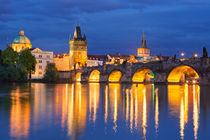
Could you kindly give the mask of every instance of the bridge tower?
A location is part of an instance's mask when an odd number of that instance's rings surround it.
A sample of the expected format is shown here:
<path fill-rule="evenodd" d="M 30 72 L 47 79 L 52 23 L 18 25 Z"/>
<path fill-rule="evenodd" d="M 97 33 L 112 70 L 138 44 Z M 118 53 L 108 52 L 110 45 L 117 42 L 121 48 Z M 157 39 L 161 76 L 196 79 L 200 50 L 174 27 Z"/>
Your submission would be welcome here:
<path fill-rule="evenodd" d="M 138 48 L 138 51 L 137 56 L 140 57 L 149 57 L 150 55 L 150 49 L 147 47 L 146 42 L 146 38 L 144 34 L 144 33 L 143 31 L 142 42 L 140 48 Z"/>
<path fill-rule="evenodd" d="M 69 52 L 70 66 L 70 70 L 76 69 L 80 69 L 86 65 L 87 63 L 87 42 L 85 33 L 82 37 L 82 35 L 81 31 L 80 26 L 76 26 L 73 38 L 72 37 L 72 40 L 70 36 L 69 43 L 70 50 Z"/>

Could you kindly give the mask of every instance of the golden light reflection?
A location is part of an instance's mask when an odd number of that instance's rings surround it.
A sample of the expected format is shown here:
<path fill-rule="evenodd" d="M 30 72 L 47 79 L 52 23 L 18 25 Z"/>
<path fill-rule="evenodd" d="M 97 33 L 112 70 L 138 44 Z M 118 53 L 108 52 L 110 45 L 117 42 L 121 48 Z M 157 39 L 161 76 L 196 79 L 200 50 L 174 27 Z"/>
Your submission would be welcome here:
<path fill-rule="evenodd" d="M 99 107 L 100 91 L 99 89 L 100 87 L 99 83 L 89 83 L 89 120 L 92 120 L 95 124 L 96 118 L 97 120 L 96 116 L 97 118 L 96 114 L 97 116 L 97 111 Z"/>
<path fill-rule="evenodd" d="M 89 82 L 99 82 L 100 78 L 100 72 L 97 70 L 93 70 L 95 71 L 92 71 L 89 77 Z"/>
<path fill-rule="evenodd" d="M 200 96 L 200 91 L 196 90 L 196 86 L 194 84 L 193 86 L 193 118 L 194 132 L 194 137 L 196 140 L 198 136 L 197 135 L 198 130 L 199 126 L 199 114 L 200 110 L 199 112 L 200 106 L 200 102 L 199 104 Z M 200 88 L 198 87 L 197 87 L 198 89 Z"/>
<path fill-rule="evenodd" d="M 108 115 L 108 102 L 109 104 L 108 99 L 108 86 L 106 84 L 105 91 L 105 113 L 104 120 L 105 118 L 105 123 L 107 123 Z"/>
<path fill-rule="evenodd" d="M 171 115 L 175 117 L 179 118 L 180 126 L 180 135 L 181 139 L 184 139 L 184 132 L 185 126 L 188 122 L 188 113 L 192 111 L 193 112 L 193 116 L 194 134 L 194 138 L 197 139 L 197 133 L 199 125 L 199 112 L 200 104 L 199 106 L 200 94 L 200 90 L 199 85 L 190 85 L 184 84 L 186 85 L 168 85 L 168 102 L 169 106 L 170 114 Z M 191 108 L 193 105 L 193 109 Z"/>
<path fill-rule="evenodd" d="M 30 106 L 29 95 L 28 97 L 27 93 L 21 93 L 19 87 L 16 88 L 18 89 L 12 90 L 11 95 L 12 105 L 11 103 L 10 121 L 10 136 L 13 137 L 20 139 L 23 138 L 27 138 L 29 133 L 30 125 Z"/>
<path fill-rule="evenodd" d="M 186 76 L 191 79 L 191 78 L 198 79 L 199 79 L 199 76 L 197 72 L 192 68 L 188 66 L 179 66 L 175 68 L 170 72 L 170 73 L 167 80 L 169 81 L 167 82 L 178 82 L 176 83 L 181 82 L 185 82 L 186 79 L 185 78 Z"/>
<path fill-rule="evenodd" d="M 120 106 L 121 107 L 122 107 L 120 97 L 121 97 L 120 92 L 120 86 L 121 88 L 120 84 L 115 83 L 117 84 L 111 83 L 113 84 L 109 84 L 109 100 L 110 104 L 111 112 L 113 115 L 113 122 L 114 124 L 113 129 L 116 133 L 117 129 L 117 122 L 118 114 L 118 110 L 121 110 Z"/>
<path fill-rule="evenodd" d="M 67 132 L 68 136 L 72 136 L 73 140 L 74 139 L 79 136 L 78 135 L 78 134 L 84 131 L 86 125 L 87 107 L 87 87 L 85 86 L 83 86 L 79 83 L 75 83 L 77 84 L 57 84 L 55 87 L 55 105 L 54 103 L 56 115 L 58 118 L 62 117 L 61 118 L 61 125 L 64 130 L 66 126 L 67 128 Z M 60 120 L 60 119 L 56 119 L 59 120 Z"/>
<path fill-rule="evenodd" d="M 120 71 L 116 70 L 112 72 L 111 73 L 109 76 L 109 77 L 108 81 L 111 82 L 120 82 L 122 74 Z"/>
<path fill-rule="evenodd" d="M 151 80 L 150 79 L 152 78 L 151 74 L 152 74 L 151 70 L 147 68 L 141 68 L 137 70 L 133 76 L 132 81 L 135 82 L 150 82 Z"/>
<path fill-rule="evenodd" d="M 158 131 L 159 119 L 159 101 L 158 94 L 158 90 L 156 87 L 155 94 L 155 125 L 156 133 Z"/>
<path fill-rule="evenodd" d="M 147 127 L 147 123 L 148 111 L 150 104 L 151 100 L 151 96 L 152 90 L 151 85 L 137 84 L 133 84 L 130 90 L 126 90 L 125 103 L 126 103 L 125 108 L 126 117 L 126 121 L 129 125 L 131 133 L 135 130 L 139 130 L 141 128 L 144 137 L 146 140 Z"/>

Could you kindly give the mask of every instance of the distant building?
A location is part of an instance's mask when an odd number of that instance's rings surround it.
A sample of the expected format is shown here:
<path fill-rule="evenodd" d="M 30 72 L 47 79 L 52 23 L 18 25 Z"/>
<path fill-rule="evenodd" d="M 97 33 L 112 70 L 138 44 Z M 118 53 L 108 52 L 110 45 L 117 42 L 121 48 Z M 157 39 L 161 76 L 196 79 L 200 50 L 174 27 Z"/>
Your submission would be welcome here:
<path fill-rule="evenodd" d="M 87 66 L 87 67 L 100 66 L 104 64 L 102 63 L 106 60 L 106 56 L 104 55 L 88 55 Z"/>
<path fill-rule="evenodd" d="M 87 66 L 87 42 L 85 33 L 82 37 L 82 35 L 81 30 L 79 26 L 76 26 L 73 39 L 72 40 L 70 36 L 69 44 L 70 50 L 69 52 L 70 56 L 69 55 L 70 61 L 70 70 L 74 69 L 75 68 L 77 69 L 85 66 L 86 64 Z"/>
<path fill-rule="evenodd" d="M 151 58 L 150 55 L 150 50 L 147 46 L 146 43 L 146 39 L 144 34 L 143 32 L 142 41 L 140 48 L 138 48 L 137 57 L 137 59 L 141 62 L 149 60 Z"/>
<path fill-rule="evenodd" d="M 53 63 L 53 52 L 49 51 L 44 51 L 38 48 L 34 48 L 30 49 L 30 50 L 33 56 L 35 56 L 37 62 L 36 66 L 35 71 L 36 72 L 32 73 L 32 79 L 40 79 L 44 77 L 46 67 L 48 63 Z"/>
<path fill-rule="evenodd" d="M 69 53 L 63 53 L 65 54 L 60 54 L 54 55 L 54 62 L 56 66 L 56 67 L 58 70 L 59 71 L 69 71 L 70 69 L 70 62 Z"/>
<path fill-rule="evenodd" d="M 18 52 L 18 53 L 23 50 L 26 49 L 31 49 L 32 46 L 30 40 L 24 35 L 24 31 L 22 30 L 18 33 L 20 34 L 16 36 L 13 41 L 11 45 L 11 46 L 13 49 L 13 50 Z"/>

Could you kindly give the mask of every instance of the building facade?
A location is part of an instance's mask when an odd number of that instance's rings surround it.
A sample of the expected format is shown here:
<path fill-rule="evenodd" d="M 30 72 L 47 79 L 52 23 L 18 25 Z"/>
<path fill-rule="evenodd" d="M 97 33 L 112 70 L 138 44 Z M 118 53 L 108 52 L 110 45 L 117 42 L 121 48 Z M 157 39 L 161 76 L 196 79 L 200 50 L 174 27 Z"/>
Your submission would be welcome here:
<path fill-rule="evenodd" d="M 34 48 L 30 49 L 30 50 L 33 56 L 35 56 L 37 63 L 35 68 L 35 72 L 33 73 L 32 74 L 32 79 L 42 79 L 44 76 L 46 67 L 48 63 L 53 63 L 53 52 L 49 51 L 44 51 L 38 48 Z"/>
<path fill-rule="evenodd" d="M 70 69 L 70 62 L 69 53 L 63 53 L 65 54 L 60 54 L 54 55 L 54 62 L 56 66 L 56 67 L 58 70 L 59 71 L 69 71 Z"/>
<path fill-rule="evenodd" d="M 87 66 L 87 42 L 85 33 L 82 37 L 82 35 L 81 30 L 79 26 L 76 26 L 73 39 L 72 40 L 70 36 L 69 45 L 70 50 L 69 52 L 70 66 L 70 70 L 75 69 L 79 69 L 85 66 L 86 64 Z"/>
<path fill-rule="evenodd" d="M 16 36 L 11 45 L 11 46 L 13 49 L 15 51 L 19 53 L 21 51 L 25 49 L 31 49 L 32 46 L 30 40 L 24 35 L 24 31 L 22 30 L 18 33 L 20 34 Z"/>
<path fill-rule="evenodd" d="M 104 55 L 88 55 L 87 66 L 87 67 L 102 66 L 103 64 L 106 60 L 106 56 Z"/>

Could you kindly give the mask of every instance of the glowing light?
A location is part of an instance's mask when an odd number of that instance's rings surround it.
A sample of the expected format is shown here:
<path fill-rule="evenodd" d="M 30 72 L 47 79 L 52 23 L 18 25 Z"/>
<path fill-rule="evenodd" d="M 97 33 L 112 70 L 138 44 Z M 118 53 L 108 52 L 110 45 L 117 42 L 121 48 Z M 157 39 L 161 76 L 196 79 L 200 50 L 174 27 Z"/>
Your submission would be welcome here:
<path fill-rule="evenodd" d="M 146 68 L 141 68 L 137 70 L 133 76 L 132 81 L 135 82 L 150 82 L 151 80 L 149 79 L 153 78 L 153 75 L 150 69 Z"/>
<path fill-rule="evenodd" d="M 92 71 L 89 77 L 89 82 L 99 82 L 100 78 L 100 72 L 97 70 L 93 70 L 95 71 Z"/>
<path fill-rule="evenodd" d="M 181 56 L 184 56 L 185 55 L 183 51 L 181 54 Z"/>
<path fill-rule="evenodd" d="M 112 72 L 111 73 L 109 76 L 109 77 L 108 81 L 111 82 L 120 82 L 120 81 L 122 74 L 120 71 L 116 70 Z"/>
<path fill-rule="evenodd" d="M 194 54 L 194 57 L 197 58 L 198 56 L 198 54 Z"/>
<path fill-rule="evenodd" d="M 75 80 L 76 82 L 80 82 L 81 80 L 81 72 L 78 72 L 75 77 L 76 77 Z"/>
<path fill-rule="evenodd" d="M 175 68 L 170 72 L 170 73 L 167 80 L 169 81 L 167 82 L 178 82 L 176 83 L 180 82 L 184 82 L 185 81 L 185 77 L 188 76 L 187 78 L 191 78 L 192 80 L 192 78 L 197 79 L 199 79 L 199 76 L 196 71 L 192 68 L 188 66 L 179 66 Z"/>

